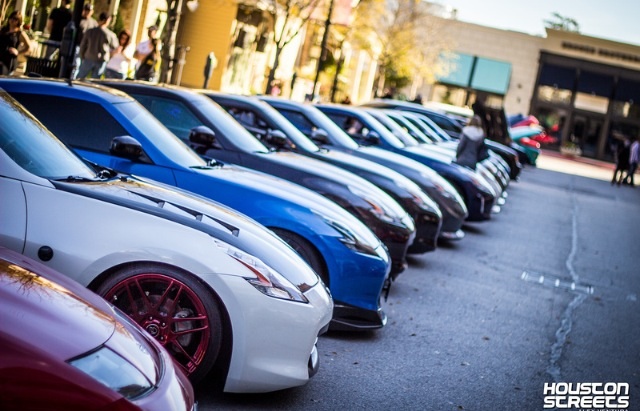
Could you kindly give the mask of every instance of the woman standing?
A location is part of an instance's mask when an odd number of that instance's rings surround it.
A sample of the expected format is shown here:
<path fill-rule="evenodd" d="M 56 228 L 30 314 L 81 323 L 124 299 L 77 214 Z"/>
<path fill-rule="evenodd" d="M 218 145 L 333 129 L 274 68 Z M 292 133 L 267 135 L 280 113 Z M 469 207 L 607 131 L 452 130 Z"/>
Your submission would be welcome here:
<path fill-rule="evenodd" d="M 482 120 L 478 115 L 474 115 L 469 121 L 467 125 L 462 130 L 462 134 L 456 152 L 456 163 L 474 170 L 476 169 L 476 165 L 479 161 L 483 160 L 486 155 L 484 148 L 484 141 L 485 137 L 482 125 Z"/>
<path fill-rule="evenodd" d="M 17 58 L 20 53 L 27 54 L 31 51 L 31 45 L 30 40 L 24 31 L 21 30 L 22 22 L 22 14 L 18 11 L 14 11 L 9 16 L 8 23 L 3 26 L 0 30 L 0 74 L 5 75 L 10 75 L 14 73 L 17 65 Z"/>
<path fill-rule="evenodd" d="M 114 50 L 110 59 L 107 64 L 105 72 L 105 77 L 115 79 L 125 79 L 128 77 L 131 64 L 133 60 L 133 55 L 135 50 L 134 46 L 131 42 L 131 34 L 128 30 L 124 29 L 118 35 L 119 46 Z"/>

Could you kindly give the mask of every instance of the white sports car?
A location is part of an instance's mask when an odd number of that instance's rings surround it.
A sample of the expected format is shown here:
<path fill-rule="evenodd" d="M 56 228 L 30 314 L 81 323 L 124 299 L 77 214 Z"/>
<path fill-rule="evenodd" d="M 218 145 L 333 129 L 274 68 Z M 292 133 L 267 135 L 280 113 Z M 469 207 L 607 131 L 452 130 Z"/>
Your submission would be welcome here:
<path fill-rule="evenodd" d="M 267 392 L 305 384 L 318 368 L 317 337 L 327 328 L 332 315 L 333 304 L 327 289 L 312 269 L 284 242 L 254 221 L 208 200 L 133 177 L 118 175 L 106 169 L 96 173 L 38 123 L 34 118 L 5 93 L 0 90 L 0 245 L 12 249 L 66 274 L 93 290 L 121 309 L 164 345 L 194 382 L 213 370 L 221 375 L 226 392 Z"/>

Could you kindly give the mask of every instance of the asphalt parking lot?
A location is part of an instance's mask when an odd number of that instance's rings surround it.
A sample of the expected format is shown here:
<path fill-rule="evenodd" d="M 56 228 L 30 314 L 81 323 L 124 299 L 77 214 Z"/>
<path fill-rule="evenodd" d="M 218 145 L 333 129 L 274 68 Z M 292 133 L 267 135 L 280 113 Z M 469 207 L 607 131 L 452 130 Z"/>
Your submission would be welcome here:
<path fill-rule="evenodd" d="M 228 409 L 395 410 L 543 410 L 545 402 L 544 386 L 553 383 L 628 383 L 630 390 L 629 410 L 640 409 L 640 258 L 640 188 L 610 186 L 610 169 L 542 155 L 538 168 L 526 167 L 519 182 L 511 184 L 506 207 L 491 221 L 466 226 L 466 238 L 410 260 L 410 268 L 397 279 L 384 306 L 390 320 L 385 329 L 363 334 L 329 333 L 319 339 L 320 372 L 305 386 L 270 394 L 242 395 L 214 393 L 204 385 L 196 387 L 200 410 Z"/>

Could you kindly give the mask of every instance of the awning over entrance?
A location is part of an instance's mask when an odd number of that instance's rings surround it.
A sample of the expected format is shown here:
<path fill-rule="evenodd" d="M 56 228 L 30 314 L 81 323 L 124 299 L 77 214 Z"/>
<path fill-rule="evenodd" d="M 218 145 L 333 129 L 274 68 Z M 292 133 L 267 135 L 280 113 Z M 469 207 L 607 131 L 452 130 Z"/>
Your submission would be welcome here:
<path fill-rule="evenodd" d="M 511 63 L 460 53 L 453 53 L 453 57 L 446 58 L 454 69 L 445 76 L 438 77 L 438 81 L 443 84 L 457 86 L 501 95 L 505 95 L 508 89 L 511 75 Z"/>

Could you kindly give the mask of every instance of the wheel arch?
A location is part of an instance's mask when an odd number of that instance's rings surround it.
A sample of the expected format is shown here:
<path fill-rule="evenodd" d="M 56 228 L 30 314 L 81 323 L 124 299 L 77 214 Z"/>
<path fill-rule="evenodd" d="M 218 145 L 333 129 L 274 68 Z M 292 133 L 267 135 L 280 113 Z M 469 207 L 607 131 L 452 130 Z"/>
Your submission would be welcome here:
<path fill-rule="evenodd" d="M 222 321 L 223 343 L 220 348 L 218 356 L 208 375 L 214 374 L 220 378 L 220 382 L 217 379 L 213 382 L 215 389 L 222 391 L 228 375 L 231 360 L 233 343 L 233 329 L 229 313 L 227 308 L 218 294 L 213 287 L 198 276 L 183 268 L 164 262 L 149 260 L 137 260 L 118 264 L 107 269 L 94 278 L 87 287 L 94 292 L 114 273 L 140 265 L 155 265 L 174 270 L 178 270 L 188 276 L 208 290 L 218 307 L 221 315 Z"/>

